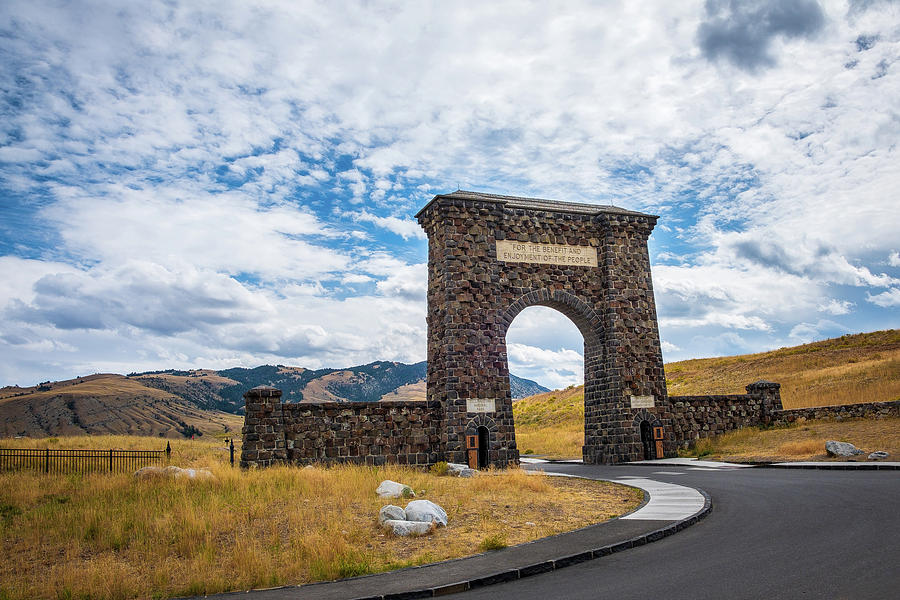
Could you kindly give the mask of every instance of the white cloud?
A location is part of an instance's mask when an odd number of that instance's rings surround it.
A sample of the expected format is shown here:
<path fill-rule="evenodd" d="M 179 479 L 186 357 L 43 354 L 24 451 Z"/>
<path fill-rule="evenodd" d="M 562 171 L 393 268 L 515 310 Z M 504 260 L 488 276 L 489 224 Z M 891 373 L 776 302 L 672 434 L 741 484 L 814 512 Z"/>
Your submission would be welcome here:
<path fill-rule="evenodd" d="M 569 349 L 562 348 L 555 350 L 515 343 L 507 343 L 507 352 L 510 371 L 522 377 L 534 379 L 546 387 L 553 389 L 560 389 L 572 385 L 580 385 L 583 381 L 584 372 L 583 367 L 583 356 L 579 353 Z"/>
<path fill-rule="evenodd" d="M 803 344 L 818 340 L 837 336 L 846 333 L 847 329 L 843 326 L 833 321 L 823 319 L 813 323 L 799 323 L 790 330 L 789 337 L 795 344 Z"/>
<path fill-rule="evenodd" d="M 136 190 L 110 185 L 101 197 L 88 197 L 83 192 L 67 189 L 57 191 L 64 199 L 44 210 L 44 216 L 57 224 L 69 250 L 84 260 L 116 264 L 129 260 L 149 260 L 165 266 L 188 261 L 193 265 L 230 274 L 249 273 L 268 279 L 309 279 L 348 269 L 349 257 L 321 244 L 338 234 L 312 214 L 287 205 L 261 207 L 238 192 L 207 194 L 197 190 L 154 189 Z"/>
<path fill-rule="evenodd" d="M 879 306 L 884 307 L 900 306 L 900 287 L 896 288 L 892 288 L 884 292 L 874 295 L 867 295 L 867 301 Z"/>
<path fill-rule="evenodd" d="M 363 211 L 352 216 L 359 221 L 370 222 L 381 228 L 386 229 L 400 236 L 404 239 L 414 238 L 425 239 L 426 235 L 424 231 L 415 220 L 407 218 L 403 219 L 391 216 L 385 217 L 380 217 L 372 214 L 366 211 Z"/>
<path fill-rule="evenodd" d="M 423 300 L 427 291 L 427 265 L 423 264 L 405 265 L 392 272 L 385 280 L 377 282 L 376 287 L 379 292 L 387 296 L 392 296 Z"/>
<path fill-rule="evenodd" d="M 832 299 L 826 304 L 821 304 L 818 306 L 818 310 L 824 312 L 834 315 L 842 315 L 849 314 L 855 305 L 855 303 L 848 301 L 843 301 Z"/>
<path fill-rule="evenodd" d="M 661 341 L 661 348 L 663 352 L 676 352 L 682 349 L 678 346 L 665 340 Z"/>
<path fill-rule="evenodd" d="M 740 349 L 786 337 L 793 327 L 854 306 L 843 286 L 868 299 L 844 317 L 882 323 L 896 304 L 897 276 L 883 268 L 900 266 L 896 243 L 898 164 L 900 15 L 888 2 L 849 12 L 843 3 L 822 3 L 827 25 L 816 38 L 757 45 L 767 60 L 752 74 L 709 64 L 697 43 L 701 23 L 708 20 L 703 3 L 660 3 L 651 11 L 636 3 L 568 4 L 471 3 L 465 7 L 431 3 L 340 5 L 152 2 L 111 7 L 99 1 L 74 4 L 36 2 L 3 3 L 5 68 L 0 77 L 8 102 L 0 128 L 0 191 L 7 192 L 0 213 L 0 272 L 11 273 L 0 293 L 0 310 L 10 302 L 42 321 L 16 321 L 17 336 L 79 349 L 83 367 L 202 361 L 223 365 L 270 358 L 347 363 L 353 357 L 422 356 L 424 341 L 409 338 L 421 329 L 425 280 L 413 207 L 434 192 L 462 187 L 622 205 L 662 214 L 654 240 L 656 298 L 668 342 L 687 353 L 696 348 Z M 171 317 L 224 325 L 185 331 L 185 341 L 153 338 L 162 311 L 185 301 L 200 302 Z M 560 333 L 525 327 L 519 343 L 553 349 L 582 347 L 578 331 L 562 316 Z M 347 226 L 349 209 L 400 238 L 387 245 Z M 57 330 L 47 324 L 90 314 L 109 329 Z M 334 283 L 353 285 L 374 293 L 358 303 L 335 294 Z M 391 310 L 402 311 L 398 329 L 370 322 L 371 306 L 392 323 Z M 249 320 L 264 320 L 265 344 L 243 333 Z M 50 351 L 30 364 L 74 364 Z M 138 294 L 144 286 L 158 294 L 158 306 Z M 863 49 L 853 42 L 863 33 L 874 41 Z M 47 207 L 34 216 L 35 197 Z M 15 348 L 2 353 L 19 361 Z"/>

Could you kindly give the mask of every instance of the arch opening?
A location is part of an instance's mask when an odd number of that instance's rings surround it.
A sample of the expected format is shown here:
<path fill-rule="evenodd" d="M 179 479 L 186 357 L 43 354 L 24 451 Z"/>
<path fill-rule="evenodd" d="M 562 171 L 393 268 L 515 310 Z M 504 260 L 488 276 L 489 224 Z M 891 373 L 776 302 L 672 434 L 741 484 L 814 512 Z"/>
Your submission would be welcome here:
<path fill-rule="evenodd" d="M 583 352 L 587 347 L 582 331 L 572 319 L 556 307 L 534 304 L 519 311 L 506 331 L 505 341 L 512 402 L 513 426 L 520 457 L 536 456 L 565 459 L 582 458 L 585 438 L 584 398 L 585 362 Z M 550 391 L 531 388 L 517 378 L 529 379 Z"/>
<path fill-rule="evenodd" d="M 478 444 L 477 461 L 478 469 L 483 469 L 489 466 L 490 433 L 487 427 L 483 426 L 477 427 Z"/>
<path fill-rule="evenodd" d="M 643 450 L 643 460 L 652 460 L 657 458 L 653 445 L 651 424 L 646 420 L 642 420 L 640 424 L 640 430 L 641 442 Z"/>

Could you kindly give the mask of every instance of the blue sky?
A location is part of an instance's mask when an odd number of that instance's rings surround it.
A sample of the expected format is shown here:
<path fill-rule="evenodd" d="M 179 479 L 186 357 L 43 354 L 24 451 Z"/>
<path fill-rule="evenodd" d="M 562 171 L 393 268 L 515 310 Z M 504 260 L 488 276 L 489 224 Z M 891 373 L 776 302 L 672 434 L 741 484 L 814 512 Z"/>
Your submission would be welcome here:
<path fill-rule="evenodd" d="M 622 206 L 661 215 L 649 245 L 665 360 L 759 351 L 838 335 L 900 326 L 900 155 L 900 3 L 887 1 L 527 2 L 51 2 L 14 0 L 0 5 L 0 385 L 25 384 L 98 372 L 282 364 L 341 367 L 377 360 L 419 361 L 425 358 L 426 241 L 412 215 L 436 193 L 465 189 Z M 507 337 L 512 371 L 554 387 L 580 382 L 582 341 L 575 327 L 549 309 L 532 308 L 519 315 Z"/>

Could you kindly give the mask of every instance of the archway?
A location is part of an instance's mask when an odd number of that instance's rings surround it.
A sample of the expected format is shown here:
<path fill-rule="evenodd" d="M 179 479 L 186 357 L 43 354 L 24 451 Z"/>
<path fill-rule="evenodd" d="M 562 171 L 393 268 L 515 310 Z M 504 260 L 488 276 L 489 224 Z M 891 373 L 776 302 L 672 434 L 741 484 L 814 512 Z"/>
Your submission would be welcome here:
<path fill-rule="evenodd" d="M 478 447 L 477 460 L 478 469 L 482 469 L 489 466 L 489 458 L 490 436 L 489 430 L 483 426 L 479 426 L 477 429 Z"/>
<path fill-rule="evenodd" d="M 640 429 L 641 441 L 643 449 L 643 460 L 651 460 L 656 458 L 655 452 L 653 448 L 652 433 L 651 426 L 649 422 L 643 419 L 640 423 Z"/>
<path fill-rule="evenodd" d="M 490 418 L 497 430 L 490 429 L 488 456 L 492 465 L 503 466 L 519 460 L 514 430 L 505 335 L 510 323 L 522 309 L 535 305 L 549 306 L 570 317 L 584 337 L 585 405 L 585 442 L 582 455 L 586 463 L 613 463 L 640 459 L 643 454 L 639 428 L 633 421 L 636 409 L 656 413 L 666 433 L 667 452 L 674 451 L 674 447 L 646 242 L 658 217 L 614 207 L 459 191 L 434 197 L 416 216 L 428 237 L 428 352 L 427 397 L 431 407 L 442 415 L 441 445 L 447 461 L 466 462 L 465 431 L 474 418 Z"/>
<path fill-rule="evenodd" d="M 534 304 L 522 310 L 512 321 L 505 337 L 510 378 L 516 442 L 521 456 L 531 455 L 559 459 L 582 458 L 584 441 L 584 337 L 573 321 L 556 309 Z M 518 390 L 515 376 L 523 377 L 536 382 L 550 391 L 543 392 Z M 535 398 L 525 398 L 536 392 Z"/>

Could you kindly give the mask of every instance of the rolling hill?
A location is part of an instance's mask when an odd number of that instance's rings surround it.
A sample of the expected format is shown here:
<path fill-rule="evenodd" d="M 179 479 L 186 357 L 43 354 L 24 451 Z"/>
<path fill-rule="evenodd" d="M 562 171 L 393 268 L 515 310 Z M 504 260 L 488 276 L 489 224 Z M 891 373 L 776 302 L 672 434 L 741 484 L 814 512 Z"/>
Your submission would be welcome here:
<path fill-rule="evenodd" d="M 31 437 L 95 434 L 115 434 L 174 437 L 223 432 L 239 432 L 243 419 L 233 414 L 201 408 L 179 396 L 143 385 L 137 381 L 116 374 L 98 374 L 66 381 L 46 383 L 30 388 L 7 387 L 0 390 L 0 437 L 23 435 Z"/>
<path fill-rule="evenodd" d="M 218 371 L 203 369 L 187 371 L 167 370 L 123 375 L 99 374 L 58 382 L 48 382 L 25 388 L 14 386 L 0 389 L 0 437 L 96 434 L 121 434 L 177 437 L 203 433 L 239 432 L 242 425 L 243 395 L 247 390 L 258 385 L 270 385 L 282 389 L 285 402 L 425 400 L 425 362 L 410 364 L 380 361 L 350 368 L 313 370 L 297 367 L 264 365 L 256 368 L 235 368 Z M 523 396 L 547 390 L 534 382 L 511 375 L 512 389 Z"/>
<path fill-rule="evenodd" d="M 900 400 L 900 330 L 887 330 L 846 336 L 762 353 L 716 358 L 687 360 L 666 364 L 668 395 L 721 394 L 744 393 L 746 384 L 763 379 L 781 383 L 782 402 L 785 408 L 792 408 Z M 521 452 L 531 451 L 557 457 L 580 457 L 584 425 L 583 386 L 534 395 L 514 403 L 513 408 L 518 446 Z"/>

